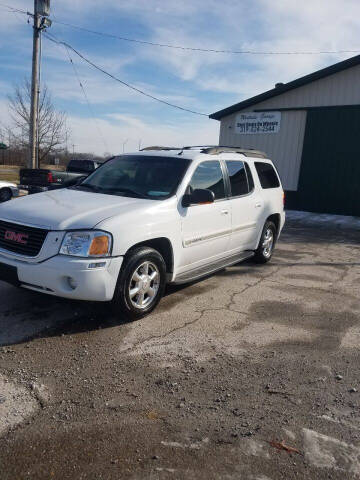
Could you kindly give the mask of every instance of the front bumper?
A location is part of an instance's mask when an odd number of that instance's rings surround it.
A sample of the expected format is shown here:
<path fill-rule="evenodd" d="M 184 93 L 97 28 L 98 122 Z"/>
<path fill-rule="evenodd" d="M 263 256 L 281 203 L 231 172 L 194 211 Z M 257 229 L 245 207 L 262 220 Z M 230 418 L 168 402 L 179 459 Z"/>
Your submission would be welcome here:
<path fill-rule="evenodd" d="M 12 193 L 12 194 L 14 198 L 19 197 L 20 194 L 19 189 L 15 187 L 11 187 Z"/>
<path fill-rule="evenodd" d="M 123 259 L 123 257 L 118 257 L 102 259 L 97 258 L 81 259 L 61 255 L 57 255 L 47 260 L 40 263 L 28 263 L 6 257 L 0 255 L 0 263 L 9 266 L 16 267 L 20 286 L 25 288 L 52 295 L 71 299 L 93 301 L 108 301 L 112 300 Z M 89 268 L 89 264 L 98 264 L 105 263 L 105 265 L 98 268 Z M 13 283 L 12 279 L 8 278 L 9 283 Z"/>

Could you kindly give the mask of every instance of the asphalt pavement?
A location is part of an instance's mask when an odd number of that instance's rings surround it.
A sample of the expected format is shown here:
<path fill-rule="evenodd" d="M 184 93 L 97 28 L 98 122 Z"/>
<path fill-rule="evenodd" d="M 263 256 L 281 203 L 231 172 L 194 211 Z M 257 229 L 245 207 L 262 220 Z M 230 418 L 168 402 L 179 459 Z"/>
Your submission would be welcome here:
<path fill-rule="evenodd" d="M 107 305 L 67 301 L 0 284 L 0 480 L 91 479 L 146 479 L 311 480 L 360 478 L 360 384 L 359 371 L 360 315 L 360 220 L 293 214 L 289 220 L 270 265 L 258 266 L 248 262 L 227 269 L 191 285 L 170 288 L 156 312 L 141 321 L 129 323 L 112 315 Z"/>

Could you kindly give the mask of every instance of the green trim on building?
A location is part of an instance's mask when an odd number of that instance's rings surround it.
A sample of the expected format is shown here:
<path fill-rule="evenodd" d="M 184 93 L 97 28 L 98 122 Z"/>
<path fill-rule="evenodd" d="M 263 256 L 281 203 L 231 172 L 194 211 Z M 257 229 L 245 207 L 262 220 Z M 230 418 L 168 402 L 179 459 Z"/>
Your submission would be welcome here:
<path fill-rule="evenodd" d="M 360 216 L 360 106 L 352 108 L 327 108 L 308 110 L 306 126 L 298 188 L 297 192 L 287 192 L 286 207 L 292 209 L 323 213 Z"/>

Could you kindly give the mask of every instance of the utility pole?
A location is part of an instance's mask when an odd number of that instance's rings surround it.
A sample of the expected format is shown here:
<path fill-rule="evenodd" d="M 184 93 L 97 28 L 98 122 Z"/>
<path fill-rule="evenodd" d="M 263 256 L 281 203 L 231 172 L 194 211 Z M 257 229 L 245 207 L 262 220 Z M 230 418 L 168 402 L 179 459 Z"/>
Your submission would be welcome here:
<path fill-rule="evenodd" d="M 40 30 L 40 16 L 38 13 L 38 1 L 34 0 L 34 10 L 33 41 L 32 73 L 31 90 L 31 99 L 30 122 L 30 136 L 29 140 L 30 148 L 30 155 L 28 168 L 37 168 L 36 162 L 37 156 L 36 152 L 38 135 L 37 134 L 38 121 L 37 114 L 38 110 L 39 90 L 38 79 L 39 81 L 39 52 Z"/>
<path fill-rule="evenodd" d="M 30 120 L 29 138 L 30 150 L 29 160 L 28 164 L 29 168 L 38 168 L 38 157 L 37 153 L 38 141 L 38 118 L 39 96 L 39 51 L 41 31 L 51 25 L 51 21 L 45 18 L 50 14 L 50 0 L 34 0 L 34 13 L 33 18 L 34 22 L 33 27 L 33 45 L 32 68 L 31 95 Z"/>

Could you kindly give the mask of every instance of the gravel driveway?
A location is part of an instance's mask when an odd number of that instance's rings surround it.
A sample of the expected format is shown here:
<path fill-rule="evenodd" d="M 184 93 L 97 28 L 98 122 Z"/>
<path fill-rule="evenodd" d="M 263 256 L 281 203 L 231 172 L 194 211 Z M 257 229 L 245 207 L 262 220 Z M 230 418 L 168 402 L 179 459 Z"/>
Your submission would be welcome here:
<path fill-rule="evenodd" d="M 247 263 L 230 268 L 192 285 L 169 288 L 166 297 L 153 315 L 135 323 L 125 323 L 111 316 L 107 305 L 75 303 L 0 285 L 0 480 L 97 479 L 149 479 L 308 480 L 360 478 L 360 379 L 359 375 L 360 313 L 360 220 L 291 214 L 271 264 L 262 267 Z"/>

